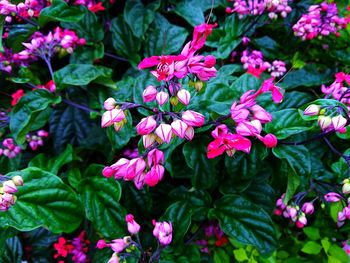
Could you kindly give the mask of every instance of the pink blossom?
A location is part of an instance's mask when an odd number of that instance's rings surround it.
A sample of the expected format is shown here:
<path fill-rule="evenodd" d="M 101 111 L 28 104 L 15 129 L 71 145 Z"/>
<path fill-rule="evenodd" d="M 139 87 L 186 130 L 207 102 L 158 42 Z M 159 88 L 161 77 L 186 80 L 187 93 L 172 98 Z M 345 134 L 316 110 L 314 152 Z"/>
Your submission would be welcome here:
<path fill-rule="evenodd" d="M 304 111 L 304 115 L 310 116 L 314 116 L 319 114 L 320 108 L 320 106 L 318 105 L 312 104 L 308 106 Z"/>
<path fill-rule="evenodd" d="M 164 163 L 164 153 L 156 148 L 152 150 L 147 154 L 148 164 L 148 166 L 151 167 L 152 165 L 156 165 L 160 163 Z"/>
<path fill-rule="evenodd" d="M 127 181 L 132 180 L 137 176 L 143 172 L 146 167 L 146 165 L 145 161 L 141 158 L 137 158 L 130 160 L 130 161 L 127 167 L 126 168 L 126 172 L 123 179 Z"/>
<path fill-rule="evenodd" d="M 161 106 L 163 106 L 168 100 L 169 96 L 167 92 L 161 91 L 157 93 L 156 98 L 157 103 Z"/>
<path fill-rule="evenodd" d="M 126 217 L 127 226 L 129 233 L 133 235 L 137 234 L 140 230 L 140 225 L 134 220 L 134 216 L 132 214 L 128 214 Z"/>
<path fill-rule="evenodd" d="M 308 215 L 308 214 L 312 214 L 314 211 L 314 207 L 312 203 L 311 202 L 307 202 L 303 204 L 302 209 L 303 212 Z"/>
<path fill-rule="evenodd" d="M 268 134 L 263 137 L 259 138 L 264 144 L 267 148 L 273 148 L 277 146 L 278 141 L 275 135 L 271 134 Z"/>
<path fill-rule="evenodd" d="M 188 105 L 191 97 L 190 92 L 185 89 L 180 89 L 177 93 L 177 97 L 182 104 L 186 106 Z"/>
<path fill-rule="evenodd" d="M 183 112 L 182 113 L 182 120 L 188 125 L 194 127 L 199 127 L 203 125 L 204 123 L 204 116 L 201 114 L 194 111 L 188 110 Z"/>
<path fill-rule="evenodd" d="M 143 93 L 143 100 L 144 102 L 148 102 L 152 101 L 156 99 L 157 91 L 156 87 L 155 87 L 151 85 L 149 86 L 147 86 Z"/>
<path fill-rule="evenodd" d="M 171 125 L 163 123 L 159 125 L 155 131 L 155 132 L 159 138 L 160 138 L 162 142 L 170 143 L 172 136 L 172 129 Z"/>
<path fill-rule="evenodd" d="M 188 127 L 188 125 L 184 122 L 180 120 L 176 120 L 171 123 L 172 132 L 180 138 L 183 139 L 185 136 L 186 131 Z"/>
<path fill-rule="evenodd" d="M 156 128 L 157 124 L 158 123 L 154 120 L 153 116 L 149 116 L 142 119 L 141 120 L 137 125 L 136 128 L 138 134 L 141 135 L 146 135 L 150 133 Z"/>
<path fill-rule="evenodd" d="M 104 104 L 104 108 L 108 111 L 114 109 L 116 105 L 116 102 L 114 98 L 107 98 L 109 99 L 105 100 Z"/>
<path fill-rule="evenodd" d="M 157 238 L 161 245 L 166 246 L 170 244 L 172 240 L 172 231 L 173 231 L 171 222 L 153 222 L 154 226 L 153 235 Z"/>
<path fill-rule="evenodd" d="M 216 139 L 217 138 L 221 137 L 227 134 L 228 133 L 228 129 L 226 125 L 225 124 L 221 124 L 217 126 L 216 127 L 211 133 L 212 137 Z"/>
<path fill-rule="evenodd" d="M 329 192 L 331 193 L 326 193 L 328 194 L 324 195 L 324 199 L 328 202 L 339 202 L 337 201 L 341 200 L 341 196 L 338 194 L 334 192 Z"/>

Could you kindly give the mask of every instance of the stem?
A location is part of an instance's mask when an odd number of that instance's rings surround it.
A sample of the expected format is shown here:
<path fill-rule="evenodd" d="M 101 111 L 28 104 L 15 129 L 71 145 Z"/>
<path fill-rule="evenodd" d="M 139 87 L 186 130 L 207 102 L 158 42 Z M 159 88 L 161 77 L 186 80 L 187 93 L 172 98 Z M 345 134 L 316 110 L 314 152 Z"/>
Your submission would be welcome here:
<path fill-rule="evenodd" d="M 230 118 L 231 116 L 230 112 L 229 114 L 221 116 L 222 117 L 217 118 L 217 119 L 204 124 L 202 127 L 210 125 L 219 124 L 223 121 Z"/>
<path fill-rule="evenodd" d="M 37 22 L 36 24 L 36 22 L 26 18 L 22 16 L 18 13 L 16 13 L 16 17 L 17 16 L 21 19 L 30 24 L 36 27 L 38 27 L 39 26 Z"/>
<path fill-rule="evenodd" d="M 306 144 L 311 142 L 314 141 L 321 139 L 327 136 L 336 132 L 334 129 L 326 132 L 323 132 L 312 138 L 297 142 L 282 142 L 284 141 L 279 142 L 280 144 L 289 145 L 294 145 L 294 146 Z"/>
<path fill-rule="evenodd" d="M 44 54 L 43 59 L 47 65 L 48 68 L 50 73 L 51 79 L 54 80 L 54 76 L 51 63 L 50 58 L 47 58 Z"/>
<path fill-rule="evenodd" d="M 85 111 L 90 113 L 91 112 L 95 112 L 99 113 L 99 111 L 91 109 L 88 107 L 84 105 L 76 103 L 72 101 L 66 99 L 62 99 L 63 102 L 67 104 L 77 108 Z"/>
<path fill-rule="evenodd" d="M 105 54 L 105 56 L 116 59 L 117 60 L 128 62 L 129 62 L 129 60 L 125 58 L 118 56 L 115 55 L 107 52 L 103 53 Z"/>

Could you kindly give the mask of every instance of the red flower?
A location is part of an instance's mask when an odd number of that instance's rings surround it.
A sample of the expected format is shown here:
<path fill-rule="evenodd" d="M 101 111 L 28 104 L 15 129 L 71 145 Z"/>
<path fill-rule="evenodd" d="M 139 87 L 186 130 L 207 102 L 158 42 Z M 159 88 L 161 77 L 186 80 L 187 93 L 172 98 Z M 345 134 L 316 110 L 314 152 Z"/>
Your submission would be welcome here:
<path fill-rule="evenodd" d="M 96 13 L 100 11 L 104 11 L 105 9 L 105 8 L 102 4 L 102 2 L 98 2 L 97 4 L 89 5 L 88 9 L 92 12 L 95 13 Z"/>
<path fill-rule="evenodd" d="M 58 240 L 58 243 L 54 243 L 54 249 L 57 250 L 57 254 L 54 255 L 54 257 L 55 259 L 61 256 L 65 258 L 74 248 L 74 246 L 67 243 L 66 239 L 62 237 L 61 236 Z"/>
<path fill-rule="evenodd" d="M 26 94 L 24 92 L 22 89 L 18 90 L 10 96 L 12 97 L 11 106 L 15 106 L 20 99 L 20 98 Z"/>

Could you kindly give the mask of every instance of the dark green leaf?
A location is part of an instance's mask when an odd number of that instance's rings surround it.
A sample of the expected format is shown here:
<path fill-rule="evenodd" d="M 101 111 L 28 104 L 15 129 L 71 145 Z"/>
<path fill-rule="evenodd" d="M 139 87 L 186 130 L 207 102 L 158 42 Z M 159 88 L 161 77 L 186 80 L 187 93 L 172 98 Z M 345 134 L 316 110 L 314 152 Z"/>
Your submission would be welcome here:
<path fill-rule="evenodd" d="M 14 137 L 18 143 L 22 143 L 25 141 L 25 137 L 28 132 L 31 131 L 32 127 L 35 123 L 37 118 L 41 112 L 45 110 L 49 105 L 60 103 L 61 98 L 56 96 L 47 90 L 43 89 L 36 89 L 22 97 L 13 109 L 10 116 L 10 129 Z"/>
<path fill-rule="evenodd" d="M 79 192 L 86 211 L 87 218 L 92 221 L 94 228 L 102 235 L 107 238 L 114 238 L 125 235 L 126 226 L 125 219 L 126 211 L 118 202 L 121 196 L 121 188 L 118 182 L 113 178 L 108 179 L 101 176 L 89 177 L 82 180 L 79 186 Z"/>
<path fill-rule="evenodd" d="M 50 21 L 70 22 L 74 22 L 74 23 L 79 21 L 83 18 L 84 14 L 79 8 L 73 6 L 69 6 L 65 1 L 61 0 L 52 0 L 51 5 L 41 10 L 38 21 L 40 26 L 42 27 L 47 23 Z"/>
<path fill-rule="evenodd" d="M 209 218 L 214 219 L 218 219 L 222 230 L 228 235 L 235 238 L 241 243 L 254 246 L 263 254 L 268 254 L 273 252 L 276 247 L 276 234 L 270 216 L 265 211 L 249 201 L 237 195 L 226 195 L 215 203 L 214 208 L 209 211 Z"/>
<path fill-rule="evenodd" d="M 18 199 L 15 204 L 8 212 L 0 214 L 0 222 L 2 226 L 11 226 L 19 230 L 24 231 L 32 230 L 42 226 L 44 226 L 54 233 L 67 232 L 72 232 L 79 226 L 82 219 L 82 214 L 81 205 L 75 193 L 67 186 L 63 183 L 61 179 L 53 174 L 34 167 L 30 167 L 21 171 L 14 172 L 7 175 L 11 177 L 18 174 L 22 176 L 24 181 L 24 185 L 18 188 L 16 195 Z"/>

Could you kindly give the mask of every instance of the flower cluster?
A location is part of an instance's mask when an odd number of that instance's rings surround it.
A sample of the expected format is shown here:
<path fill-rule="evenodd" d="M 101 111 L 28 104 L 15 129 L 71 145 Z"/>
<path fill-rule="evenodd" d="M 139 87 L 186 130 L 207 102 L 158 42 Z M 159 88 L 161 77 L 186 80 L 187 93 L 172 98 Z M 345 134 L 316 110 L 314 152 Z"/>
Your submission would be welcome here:
<path fill-rule="evenodd" d="M 227 0 L 233 3 L 233 8 L 229 7 L 226 8 L 226 12 L 230 14 L 233 13 L 237 13 L 241 19 L 246 15 L 260 15 L 267 12 L 270 19 L 276 19 L 280 13 L 281 17 L 286 17 L 292 10 L 288 4 L 288 0 L 247 0 L 249 1 L 243 0 Z"/>
<path fill-rule="evenodd" d="M 19 16 L 19 18 L 23 18 L 38 17 L 41 10 L 43 8 L 47 5 L 45 4 L 50 4 L 50 2 L 48 1 L 32 0 L 26 0 L 23 2 L 19 2 L 18 4 L 12 3 L 7 0 L 0 0 L 0 14 L 6 16 L 5 21 L 7 22 L 11 22 L 12 20 L 12 16 Z"/>
<path fill-rule="evenodd" d="M 105 9 L 102 2 L 100 2 L 92 0 L 74 0 L 74 5 L 81 5 L 85 6 L 92 12 L 96 13 L 100 11 L 104 11 Z"/>
<path fill-rule="evenodd" d="M 304 115 L 309 116 L 318 116 L 318 124 L 322 131 L 327 131 L 334 130 L 338 132 L 342 133 L 346 132 L 347 120 L 342 114 L 343 111 L 342 108 L 336 107 L 324 107 L 322 108 L 321 106 L 314 104 L 310 104 L 304 111 Z"/>
<path fill-rule="evenodd" d="M 325 98 L 332 98 L 339 101 L 344 104 L 350 109 L 350 88 L 349 90 L 350 83 L 350 75 L 346 74 L 343 72 L 339 72 L 335 74 L 335 81 L 329 86 L 328 87 L 324 85 L 321 86 L 321 91 L 325 94 Z"/>
<path fill-rule="evenodd" d="M 0 211 L 7 211 L 11 206 L 15 204 L 16 200 L 16 196 L 14 194 L 18 191 L 17 186 L 22 186 L 23 184 L 23 179 L 21 176 L 17 175 L 9 179 L 0 177 L 0 181 L 2 181 L 2 185 L 0 188 Z"/>
<path fill-rule="evenodd" d="M 130 160 L 123 158 L 119 160 L 114 164 L 106 167 L 103 171 L 103 175 L 107 177 L 113 176 L 117 179 L 123 179 L 128 181 L 133 180 L 138 189 L 142 188 L 144 184 L 151 186 L 155 186 L 162 178 L 164 173 L 164 154 L 155 147 L 164 143 L 170 143 L 173 137 L 177 136 L 181 139 L 193 140 L 194 132 L 194 127 L 199 127 L 203 126 L 205 120 L 203 115 L 197 112 L 185 109 L 180 112 L 164 111 L 161 107 L 169 102 L 173 105 L 180 103 L 186 106 L 190 103 L 191 96 L 190 92 L 181 85 L 180 80 L 188 76 L 192 85 L 199 91 L 201 85 L 197 83 L 206 81 L 215 76 L 216 70 L 214 66 L 216 62 L 215 58 L 209 55 L 205 57 L 195 53 L 203 47 L 207 37 L 212 31 L 215 25 L 203 24 L 195 27 L 192 40 L 186 44 L 180 55 L 172 56 L 154 56 L 144 59 L 139 65 L 139 69 L 157 66 L 156 69 L 150 72 L 160 81 L 166 82 L 158 87 L 150 85 L 146 87 L 143 93 L 143 100 L 147 103 L 152 101 L 156 101 L 160 108 L 150 108 L 142 105 L 130 103 L 117 103 L 115 99 L 109 98 L 103 103 L 106 110 L 103 114 L 101 121 L 101 127 L 113 126 L 117 132 L 123 127 L 126 122 L 127 109 L 142 107 L 153 113 L 144 118 L 137 124 L 136 129 L 137 133 L 142 137 L 143 144 L 146 152 L 143 156 L 147 156 L 148 160 L 147 164 L 143 157 L 134 158 Z"/>
<path fill-rule="evenodd" d="M 221 229 L 218 223 L 216 222 L 210 222 L 204 227 L 204 231 L 205 237 L 204 239 L 197 240 L 196 243 L 197 244 L 202 247 L 200 248 L 201 252 L 208 253 L 210 249 L 210 245 L 214 244 L 217 247 L 221 247 L 225 246 L 229 242 L 227 237 Z"/>
<path fill-rule="evenodd" d="M 9 158 L 15 158 L 21 151 L 21 147 L 15 144 L 13 139 L 11 138 L 7 138 L 3 140 L 2 145 L 5 148 L 0 148 L 0 156 L 3 155 Z"/>
<path fill-rule="evenodd" d="M 303 40 L 310 40 L 318 36 L 327 36 L 331 34 L 336 34 L 334 35 L 339 36 L 339 30 L 346 27 L 346 26 L 350 21 L 348 18 L 340 18 L 338 15 L 338 11 L 336 3 L 334 2 L 328 4 L 326 1 L 318 5 L 311 5 L 308 10 L 308 13 L 303 15 L 293 27 L 293 30 L 296 36 L 300 37 Z"/>
<path fill-rule="evenodd" d="M 216 63 L 216 58 L 210 55 L 206 56 L 194 54 L 204 46 L 207 36 L 211 34 L 212 30 L 216 25 L 202 24 L 195 27 L 192 41 L 188 42 L 183 49 L 180 55 L 172 55 L 152 56 L 141 61 L 141 62 L 138 66 L 139 69 L 143 69 L 156 66 L 156 69 L 150 72 L 157 78 L 158 81 L 168 81 L 176 79 L 183 79 L 189 74 L 191 74 L 199 79 L 199 80 L 206 81 L 215 76 L 217 71 L 214 67 Z"/>
<path fill-rule="evenodd" d="M 152 187 L 156 185 L 162 179 L 165 170 L 163 165 L 164 163 L 164 153 L 158 149 L 154 148 L 148 152 L 147 157 L 147 162 L 141 157 L 134 158 L 130 160 L 123 158 L 119 159 L 116 163 L 110 166 L 105 167 L 102 172 L 103 175 L 108 178 L 114 176 L 115 179 L 122 179 L 126 181 L 133 181 L 137 189 L 141 189 L 143 186 L 145 184 Z"/>
<path fill-rule="evenodd" d="M 79 38 L 74 31 L 67 29 L 62 29 L 58 27 L 51 31 L 46 35 L 39 32 L 35 32 L 31 37 L 30 43 L 22 43 L 27 48 L 22 51 L 14 55 L 15 58 L 23 60 L 34 59 L 38 57 L 44 59 L 44 60 L 52 57 L 54 53 L 56 53 L 62 50 L 70 54 L 73 52 L 77 45 L 85 45 L 86 41 L 84 38 Z"/>
<path fill-rule="evenodd" d="M 55 259 L 60 258 L 67 258 L 69 254 L 70 255 L 72 256 L 72 261 L 75 263 L 84 263 L 89 262 L 88 255 L 87 257 L 88 247 L 90 243 L 90 242 L 86 237 L 86 232 L 82 231 L 79 235 L 71 240 L 68 240 L 63 237 L 59 238 L 57 243 L 54 244 L 54 248 L 57 252 L 54 256 Z M 62 263 L 66 261 L 60 260 L 59 263 Z"/>
<path fill-rule="evenodd" d="M 261 136 L 262 128 L 262 124 L 264 124 L 272 121 L 272 116 L 264 108 L 257 104 L 256 98 L 263 93 L 271 91 L 274 102 L 279 104 L 283 99 L 283 95 L 280 88 L 274 85 L 273 78 L 264 81 L 261 88 L 253 94 L 253 90 L 248 91 L 241 96 L 239 103 L 235 101 L 232 105 L 230 110 L 231 112 L 230 116 L 235 122 L 236 126 L 235 128 L 236 134 L 231 133 L 226 125 L 222 124 L 216 127 L 214 131 L 211 132 L 214 139 L 208 146 L 208 152 L 207 154 L 208 158 L 214 158 L 226 152 L 229 156 L 233 156 L 236 150 L 242 151 L 248 153 L 250 152 L 251 144 L 250 140 L 244 137 L 247 136 L 255 137 L 263 142 L 266 147 L 271 148 L 275 147 L 277 144 L 277 138 L 272 134 L 268 134 L 264 136 Z"/>
<path fill-rule="evenodd" d="M 285 198 L 285 194 L 284 194 L 277 200 L 276 204 L 276 208 L 274 212 L 274 214 L 280 216 L 282 215 L 283 217 L 288 219 L 295 224 L 298 228 L 303 228 L 306 224 L 307 226 L 307 220 L 306 215 L 310 215 L 314 213 L 314 207 L 313 202 L 306 202 L 303 204 L 301 210 L 299 205 L 293 202 L 289 204 L 285 204 L 283 200 Z"/>
<path fill-rule="evenodd" d="M 26 140 L 29 144 L 30 148 L 35 151 L 39 146 L 43 146 L 43 138 L 44 138 L 48 137 L 49 133 L 44 130 L 40 130 L 33 134 L 27 134 L 26 136 Z"/>
<path fill-rule="evenodd" d="M 114 252 L 108 263 L 119 263 L 121 259 L 123 259 L 130 255 L 134 256 L 136 255 L 129 254 L 121 255 L 121 252 L 128 248 L 131 248 L 130 251 L 137 249 L 142 253 L 145 253 L 142 248 L 138 235 L 141 228 L 139 224 L 134 220 L 134 216 L 132 214 L 128 214 L 125 219 L 127 223 L 128 232 L 133 236 L 136 236 L 136 241 L 133 240 L 131 236 L 126 236 L 122 238 L 112 240 L 109 244 L 103 239 L 98 241 L 96 246 L 99 250 L 107 247 L 111 248 Z M 171 222 L 157 222 L 153 219 L 152 224 L 154 225 L 153 234 L 156 238 L 162 247 L 157 249 L 150 258 L 150 262 L 154 262 L 151 260 L 156 260 L 159 256 L 161 249 L 167 246 L 171 243 L 172 239 L 172 226 Z M 142 258 L 145 255 L 141 255 Z"/>
<path fill-rule="evenodd" d="M 284 62 L 279 60 L 274 60 L 271 65 L 268 61 L 264 61 L 263 53 L 260 51 L 255 50 L 251 51 L 247 50 L 243 51 L 241 58 L 241 63 L 243 64 L 243 68 L 248 70 L 248 74 L 249 73 L 257 77 L 259 77 L 263 72 L 267 70 L 271 75 L 273 77 L 279 77 L 283 76 L 286 71 L 286 66 Z"/>
<path fill-rule="evenodd" d="M 347 202 L 348 204 L 347 205 L 343 207 L 342 211 L 338 212 L 338 220 L 337 224 L 340 228 L 343 224 L 344 225 L 346 219 L 350 220 L 350 203 L 348 198 Z M 323 197 L 325 198 L 325 200 L 329 202 L 338 202 L 342 200 L 346 201 L 344 200 L 347 200 L 340 195 L 340 194 L 333 192 L 332 192 Z M 350 193 L 350 178 L 343 180 L 342 185 L 342 193 L 345 197 L 349 195 Z"/>

